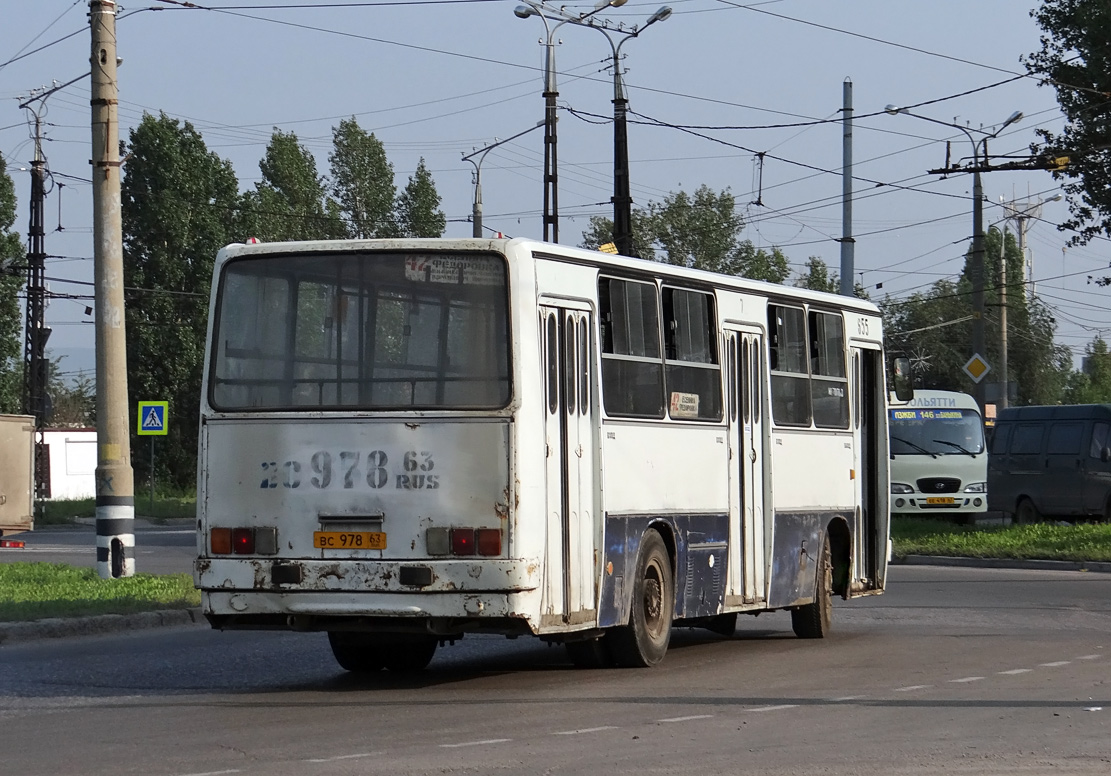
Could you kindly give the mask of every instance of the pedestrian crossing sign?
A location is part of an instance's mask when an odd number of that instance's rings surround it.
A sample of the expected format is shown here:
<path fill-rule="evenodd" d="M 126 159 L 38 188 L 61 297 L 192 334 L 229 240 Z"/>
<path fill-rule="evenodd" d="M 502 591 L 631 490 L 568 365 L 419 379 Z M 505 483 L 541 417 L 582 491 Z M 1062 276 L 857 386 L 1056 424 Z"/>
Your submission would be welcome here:
<path fill-rule="evenodd" d="M 168 431 L 168 401 L 139 401 L 138 406 L 138 435 L 166 435 Z"/>

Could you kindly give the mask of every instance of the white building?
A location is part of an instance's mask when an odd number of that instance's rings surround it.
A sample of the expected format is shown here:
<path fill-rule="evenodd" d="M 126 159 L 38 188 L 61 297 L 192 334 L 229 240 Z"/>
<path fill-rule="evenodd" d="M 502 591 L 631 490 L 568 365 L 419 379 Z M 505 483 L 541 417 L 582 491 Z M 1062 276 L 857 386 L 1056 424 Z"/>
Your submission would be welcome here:
<path fill-rule="evenodd" d="M 95 471 L 97 463 L 97 429 L 83 428 L 68 429 L 48 429 L 43 432 L 49 463 L 49 487 L 48 492 L 50 500 L 95 498 Z"/>

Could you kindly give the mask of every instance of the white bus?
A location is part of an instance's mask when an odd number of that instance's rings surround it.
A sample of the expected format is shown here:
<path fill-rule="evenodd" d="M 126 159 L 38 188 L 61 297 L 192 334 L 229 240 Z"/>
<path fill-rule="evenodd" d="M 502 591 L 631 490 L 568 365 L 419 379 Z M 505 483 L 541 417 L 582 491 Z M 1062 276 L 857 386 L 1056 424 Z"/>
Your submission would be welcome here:
<path fill-rule="evenodd" d="M 478 631 L 563 642 L 576 665 L 654 665 L 664 657 L 673 626 L 700 626 L 731 635 L 738 615 L 790 609 L 798 637 L 823 637 L 831 628 L 832 600 L 882 593 L 889 550 L 887 398 L 880 312 L 866 301 L 522 239 L 316 242 L 227 246 L 216 259 L 200 422 L 197 585 L 213 628 L 326 631 L 338 664 L 351 671 L 423 670 L 439 645 Z"/>
<path fill-rule="evenodd" d="M 987 511 L 987 479 L 988 457 L 985 445 L 984 424 L 975 398 L 965 393 L 931 390 L 915 390 L 912 400 L 902 402 L 894 395 L 890 396 L 891 508 L 892 513 L 947 519 L 970 523 Z"/>

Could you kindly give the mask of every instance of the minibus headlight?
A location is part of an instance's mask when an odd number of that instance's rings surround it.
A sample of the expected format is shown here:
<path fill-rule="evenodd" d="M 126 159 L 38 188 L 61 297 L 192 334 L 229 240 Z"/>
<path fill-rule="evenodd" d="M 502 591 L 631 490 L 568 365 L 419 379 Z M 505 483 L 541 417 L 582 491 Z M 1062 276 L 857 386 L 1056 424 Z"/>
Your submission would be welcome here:
<path fill-rule="evenodd" d="M 970 484 L 964 488 L 964 492 L 969 493 L 986 493 L 986 482 L 976 482 Z"/>
<path fill-rule="evenodd" d="M 903 483 L 891 482 L 891 492 L 894 494 L 912 494 L 914 491 L 911 486 Z"/>

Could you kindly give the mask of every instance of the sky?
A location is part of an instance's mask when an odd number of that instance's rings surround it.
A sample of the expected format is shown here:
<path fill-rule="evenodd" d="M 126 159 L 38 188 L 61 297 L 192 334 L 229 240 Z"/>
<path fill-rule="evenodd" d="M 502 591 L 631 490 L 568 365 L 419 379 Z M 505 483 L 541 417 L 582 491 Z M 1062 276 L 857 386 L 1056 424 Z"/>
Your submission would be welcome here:
<path fill-rule="evenodd" d="M 1053 90 L 1026 76 L 1020 59 L 1039 49 L 1039 30 L 1029 14 L 1035 0 L 936 0 L 914 3 L 885 0 L 672 0 L 673 15 L 624 43 L 620 54 L 629 104 L 630 180 L 636 208 L 700 186 L 731 191 L 746 225 L 741 237 L 785 253 L 797 273 L 813 255 L 839 272 L 842 234 L 843 83 L 852 81 L 855 277 L 874 299 L 900 299 L 960 273 L 972 229 L 972 176 L 927 174 L 945 165 L 948 140 L 953 160 L 972 156 L 972 144 L 963 130 L 884 110 L 886 105 L 911 106 L 921 116 L 990 133 L 1017 110 L 1025 116 L 987 144 L 992 157 L 1026 152 L 1039 127 L 1059 132 L 1064 124 Z M 274 128 L 296 133 L 326 175 L 333 126 L 351 116 L 383 142 L 401 190 L 423 157 L 442 199 L 449 237 L 470 237 L 475 167 L 462 156 L 533 128 L 487 153 L 481 164 L 484 228 L 511 236 L 543 237 L 543 193 L 543 63 L 547 33 L 541 19 L 513 14 L 520 0 L 213 0 L 190 9 L 169 0 L 124 1 L 117 20 L 121 138 L 148 112 L 190 121 L 212 151 L 231 162 L 244 191 L 260 180 L 259 163 Z M 75 81 L 45 99 L 43 149 L 51 175 L 46 204 L 46 273 L 53 298 L 46 312 L 52 356 L 63 355 L 62 373 L 93 372 L 92 227 L 88 59 L 90 47 L 86 0 L 8 2 L 0 34 L 0 148 L 20 199 L 16 228 L 26 238 L 33 143 L 29 112 L 18 107 L 37 89 Z M 612 49 L 597 30 L 566 23 L 553 32 L 558 91 L 559 239 L 578 245 L 592 215 L 613 216 Z M 1032 288 L 1057 319 L 1057 342 L 1071 348 L 1077 368 L 1085 345 L 1111 328 L 1110 291 L 1092 280 L 1110 274 L 1108 240 L 1066 248 L 1070 235 L 1055 228 L 1068 214 L 1058 186 L 1045 171 L 995 171 L 984 175 L 984 225 L 1003 225 L 1005 201 L 1022 209 L 1041 203 L 1040 218 L 1026 221 Z M 629 31 L 661 8 L 660 0 L 632 0 L 593 15 Z M 586 3 L 563 6 L 576 15 L 594 10 Z"/>

